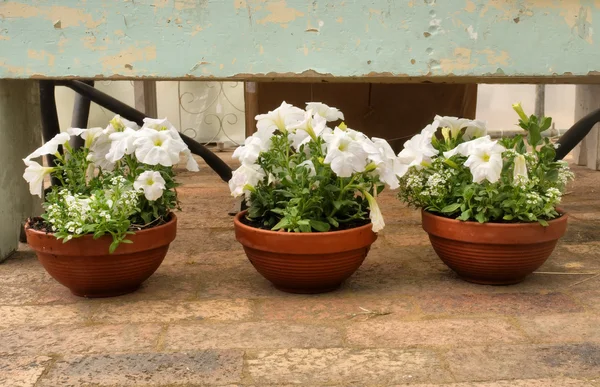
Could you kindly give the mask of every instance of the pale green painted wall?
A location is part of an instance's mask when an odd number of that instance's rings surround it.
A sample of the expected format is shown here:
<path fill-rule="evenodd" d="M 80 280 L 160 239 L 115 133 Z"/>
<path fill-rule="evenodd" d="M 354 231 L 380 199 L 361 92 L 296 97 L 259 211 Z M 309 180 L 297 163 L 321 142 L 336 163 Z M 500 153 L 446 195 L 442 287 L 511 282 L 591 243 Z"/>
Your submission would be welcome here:
<path fill-rule="evenodd" d="M 0 262 L 17 248 L 22 221 L 29 217 L 41 214 L 40 201 L 30 195 L 27 183 L 22 177 L 25 168 L 22 159 L 41 145 L 41 126 L 40 119 L 38 86 L 36 81 L 26 81 L 0 80 Z"/>
<path fill-rule="evenodd" d="M 16 78 L 76 76 L 80 77 L 143 76 L 167 78 L 180 77 L 243 77 L 262 75 L 287 75 L 355 77 L 362 76 L 388 77 L 461 76 L 465 77 L 532 76 L 555 76 L 560 77 L 597 75 L 600 68 L 600 0 L 337 0 L 331 1 L 273 0 L 5 0 L 0 2 L 0 77 Z"/>

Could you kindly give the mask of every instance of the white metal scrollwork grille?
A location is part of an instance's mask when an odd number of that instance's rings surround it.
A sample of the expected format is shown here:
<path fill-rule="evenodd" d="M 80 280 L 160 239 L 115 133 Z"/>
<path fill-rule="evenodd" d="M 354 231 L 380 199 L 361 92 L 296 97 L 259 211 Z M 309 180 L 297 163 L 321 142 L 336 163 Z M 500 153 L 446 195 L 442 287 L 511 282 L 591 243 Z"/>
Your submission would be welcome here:
<path fill-rule="evenodd" d="M 179 101 L 179 125 L 181 132 L 198 141 L 205 144 L 229 141 L 234 145 L 238 145 L 243 141 L 244 133 L 243 82 L 188 82 L 177 82 L 177 89 Z"/>

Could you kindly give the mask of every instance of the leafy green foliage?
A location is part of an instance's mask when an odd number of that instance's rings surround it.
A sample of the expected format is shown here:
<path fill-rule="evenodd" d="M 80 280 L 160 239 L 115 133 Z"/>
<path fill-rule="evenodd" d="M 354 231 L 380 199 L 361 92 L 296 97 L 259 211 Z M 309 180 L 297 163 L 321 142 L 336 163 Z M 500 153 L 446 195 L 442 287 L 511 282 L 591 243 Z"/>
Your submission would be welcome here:
<path fill-rule="evenodd" d="M 499 141 L 506 149 L 502 155 L 502 172 L 499 180 L 493 183 L 485 180 L 480 183 L 473 182 L 471 170 L 464 165 L 469 157 L 458 154 L 446 159 L 442 153 L 452 149 L 461 142 L 444 135 L 446 141 L 436 141 L 432 144 L 441 153 L 427 166 L 411 167 L 406 175 L 400 178 L 399 198 L 414 207 L 464 221 L 491 222 L 538 222 L 547 226 L 547 221 L 560 215 L 555 208 L 559 204 L 567 183 L 573 176 L 565 162 L 554 160 L 556 153 L 553 142 L 541 135 L 551 126 L 551 118 L 526 117 L 518 105 L 517 111 L 521 118 L 518 124 L 527 131 L 527 138 L 519 134 L 513 138 L 504 138 Z M 526 167 L 526 175 L 518 175 L 515 170 L 516 158 L 524 159 Z"/>
<path fill-rule="evenodd" d="M 345 178 L 339 177 L 334 173 L 329 165 L 324 163 L 323 142 L 322 137 L 317 137 L 301 147 L 298 152 L 294 152 L 290 145 L 286 134 L 280 133 L 272 137 L 272 145 L 269 150 L 261 153 L 257 162 L 268 176 L 254 187 L 247 187 L 250 191 L 250 203 L 248 213 L 249 218 L 260 223 L 264 228 L 297 232 L 328 231 L 338 229 L 352 223 L 367 221 L 369 216 L 369 202 L 361 195 L 362 191 L 372 192 L 374 190 L 380 192 L 384 186 L 368 167 L 366 171 Z"/>
<path fill-rule="evenodd" d="M 152 166 L 140 163 L 133 156 L 127 155 L 115 165 L 114 170 L 110 171 L 95 168 L 88 159 L 89 149 L 84 147 L 76 150 L 67 147 L 66 155 L 57 159 L 57 166 L 51 174 L 61 182 L 59 186 L 53 186 L 46 196 L 43 205 L 46 211 L 42 217 L 51 227 L 57 238 L 66 242 L 72 239 L 91 234 L 96 239 L 109 234 L 113 240 L 109 252 L 113 253 L 120 243 L 132 243 L 126 238 L 136 231 L 165 222 L 169 213 L 178 207 L 177 194 L 175 189 L 177 185 L 172 167 Z M 139 175 L 148 170 L 158 171 L 165 181 L 165 189 L 161 197 L 156 200 L 151 201 L 146 198 L 141 190 L 135 190 L 133 185 Z"/>

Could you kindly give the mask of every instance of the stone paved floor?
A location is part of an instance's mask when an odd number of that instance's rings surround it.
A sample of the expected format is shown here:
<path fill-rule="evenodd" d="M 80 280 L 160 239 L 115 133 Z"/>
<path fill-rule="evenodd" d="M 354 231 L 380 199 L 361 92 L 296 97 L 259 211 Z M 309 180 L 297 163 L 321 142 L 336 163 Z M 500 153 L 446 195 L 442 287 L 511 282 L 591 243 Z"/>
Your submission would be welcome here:
<path fill-rule="evenodd" d="M 314 296 L 292 295 L 279 292 L 253 270 L 233 236 L 232 220 L 227 214 L 233 205 L 226 185 L 206 167 L 198 174 L 181 173 L 183 212 L 179 216 L 179 234 L 161 268 L 135 293 L 117 298 L 90 300 L 75 297 L 49 277 L 26 246 L 0 266 L 0 386 L 177 386 L 216 385 L 239 386 L 286 385 L 321 386 L 403 385 L 468 387 L 600 386 L 600 277 L 593 277 L 600 272 L 600 173 L 576 168 L 578 177 L 563 205 L 571 214 L 570 229 L 548 262 L 522 284 L 506 287 L 478 286 L 461 281 L 437 259 L 420 225 L 419 213 L 405 208 L 389 193 L 381 198 L 387 225 L 361 269 L 337 292 Z M 363 308 L 388 315 L 361 315 Z"/>

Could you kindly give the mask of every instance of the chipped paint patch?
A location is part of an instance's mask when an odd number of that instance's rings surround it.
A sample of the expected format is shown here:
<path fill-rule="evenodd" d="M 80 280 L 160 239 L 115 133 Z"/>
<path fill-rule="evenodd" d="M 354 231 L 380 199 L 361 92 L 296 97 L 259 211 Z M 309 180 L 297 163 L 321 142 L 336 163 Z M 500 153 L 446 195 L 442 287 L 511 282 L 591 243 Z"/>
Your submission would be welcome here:
<path fill-rule="evenodd" d="M 470 25 L 467 29 L 467 31 L 469 35 L 470 39 L 475 40 L 479 39 L 478 38 L 478 33 L 474 31 L 474 29 L 472 25 Z"/>
<path fill-rule="evenodd" d="M 472 13 L 476 11 L 476 5 L 473 1 L 469 0 L 466 1 L 465 11 Z"/>
<path fill-rule="evenodd" d="M 508 51 L 502 51 L 499 53 L 495 51 L 487 49 L 489 50 L 482 50 L 477 53 L 486 55 L 487 62 L 491 65 L 497 65 L 499 64 L 504 66 L 508 66 L 510 58 Z"/>
<path fill-rule="evenodd" d="M 439 61 L 439 66 L 443 72 L 449 74 L 454 73 L 458 71 L 463 71 L 473 69 L 478 64 L 471 61 L 472 50 L 467 48 L 459 47 L 454 50 L 452 58 L 444 58 Z"/>
<path fill-rule="evenodd" d="M 279 24 L 282 28 L 287 28 L 288 24 L 296 19 L 296 18 L 304 16 L 304 13 L 290 7 L 287 7 L 287 4 L 285 0 L 278 0 L 280 1 L 269 2 L 266 6 L 266 10 L 270 13 L 265 17 L 256 22 L 263 25 L 270 23 L 274 23 Z"/>
<path fill-rule="evenodd" d="M 137 62 L 144 62 L 156 60 L 156 46 L 149 46 L 144 48 L 132 47 L 121 50 L 118 54 L 105 56 L 100 59 L 103 69 L 107 70 L 118 71 L 124 69 L 127 65 L 132 66 Z"/>
<path fill-rule="evenodd" d="M 88 28 L 95 28 L 104 23 L 106 19 L 104 15 L 96 20 L 91 14 L 84 12 L 82 8 L 63 6 L 53 6 L 49 7 L 39 6 L 32 6 L 16 2 L 0 2 L 0 15 L 6 18 L 32 18 L 40 16 L 48 20 L 52 21 L 53 25 L 59 20 L 61 29 L 83 25 Z"/>
<path fill-rule="evenodd" d="M 97 38 L 94 36 L 87 36 L 83 38 L 82 39 L 84 47 L 88 49 L 93 51 L 98 50 L 107 50 L 108 48 L 107 44 L 103 45 L 97 45 Z"/>
<path fill-rule="evenodd" d="M 56 59 L 55 55 L 53 55 L 43 50 L 39 51 L 34 51 L 36 50 L 29 49 L 28 52 L 28 58 L 40 61 L 42 61 L 46 62 L 48 66 L 54 66 L 55 60 Z"/>

